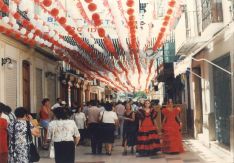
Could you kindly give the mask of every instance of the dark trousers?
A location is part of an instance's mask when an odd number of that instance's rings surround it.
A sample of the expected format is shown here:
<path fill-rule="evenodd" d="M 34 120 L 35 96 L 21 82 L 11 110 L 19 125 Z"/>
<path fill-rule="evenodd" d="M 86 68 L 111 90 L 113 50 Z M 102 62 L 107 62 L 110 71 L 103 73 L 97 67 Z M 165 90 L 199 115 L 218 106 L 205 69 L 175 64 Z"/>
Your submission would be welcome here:
<path fill-rule="evenodd" d="M 98 153 L 102 153 L 102 143 L 99 138 L 98 130 L 99 128 L 99 124 L 97 123 L 90 123 L 88 127 L 89 132 L 90 136 L 91 142 L 92 153 L 94 154 Z"/>
<path fill-rule="evenodd" d="M 73 141 L 63 141 L 61 142 L 54 142 L 55 156 L 55 162 L 58 163 L 74 163 L 75 161 L 75 145 Z"/>
<path fill-rule="evenodd" d="M 85 134 L 86 130 L 85 132 L 86 129 L 79 129 L 80 137 L 80 143 L 83 143 L 85 138 Z"/>

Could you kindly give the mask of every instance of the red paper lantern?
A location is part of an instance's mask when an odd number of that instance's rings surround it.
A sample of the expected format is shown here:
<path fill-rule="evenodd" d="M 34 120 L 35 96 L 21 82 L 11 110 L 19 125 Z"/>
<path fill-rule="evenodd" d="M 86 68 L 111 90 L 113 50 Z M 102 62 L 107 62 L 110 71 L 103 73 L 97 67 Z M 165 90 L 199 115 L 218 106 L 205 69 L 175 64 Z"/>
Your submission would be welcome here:
<path fill-rule="evenodd" d="M 176 1 L 174 0 L 172 0 L 168 3 L 170 7 L 174 7 L 176 3 Z"/>
<path fill-rule="evenodd" d="M 102 28 L 98 28 L 98 35 L 101 37 L 105 37 L 105 30 Z"/>
<path fill-rule="evenodd" d="M 173 11 L 172 9 L 168 9 L 167 14 L 170 15 L 174 12 Z"/>
<path fill-rule="evenodd" d="M 9 7 L 8 6 L 4 4 L 1 10 L 3 11 L 1 12 L 8 13 L 9 11 Z"/>
<path fill-rule="evenodd" d="M 163 24 L 163 26 L 167 26 L 169 22 L 168 21 L 164 21 Z"/>
<path fill-rule="evenodd" d="M 163 33 L 167 30 L 165 29 L 167 28 L 163 27 L 159 30 Z"/>
<path fill-rule="evenodd" d="M 34 26 L 31 24 L 28 25 L 28 30 L 30 30 L 30 31 L 34 29 Z"/>
<path fill-rule="evenodd" d="M 128 0 L 126 3 L 127 6 L 129 7 L 133 7 L 134 3 L 134 1 L 132 0 Z"/>
<path fill-rule="evenodd" d="M 91 2 L 88 6 L 88 9 L 92 12 L 96 10 L 97 8 L 96 4 L 92 3 Z"/>
<path fill-rule="evenodd" d="M 130 17 L 129 15 L 129 21 L 135 21 L 135 16 L 131 15 Z"/>
<path fill-rule="evenodd" d="M 91 0 L 85 0 L 86 3 L 91 3 L 93 1 Z"/>
<path fill-rule="evenodd" d="M 130 8 L 127 10 L 127 14 L 129 15 L 133 15 L 134 11 L 134 9 Z"/>
<path fill-rule="evenodd" d="M 4 6 L 4 2 L 1 0 L 0 1 L 0 9 Z"/>
<path fill-rule="evenodd" d="M 59 12 L 60 11 L 56 8 L 53 8 L 51 11 L 51 15 L 55 17 L 58 16 Z"/>
<path fill-rule="evenodd" d="M 93 15 L 92 13 L 92 18 L 95 22 L 95 20 L 100 20 L 100 17 L 98 13 L 94 13 Z"/>
<path fill-rule="evenodd" d="M 25 19 L 24 19 L 22 23 L 24 27 L 27 27 L 29 25 L 29 21 Z"/>
<path fill-rule="evenodd" d="M 170 20 L 170 16 L 165 16 L 164 19 L 165 21 L 169 21 Z"/>
<path fill-rule="evenodd" d="M 66 22 L 66 18 L 64 17 L 62 17 L 58 20 L 61 25 L 64 25 Z"/>
<path fill-rule="evenodd" d="M 51 6 L 52 2 L 51 0 L 43 0 L 43 4 L 47 7 Z"/>
<path fill-rule="evenodd" d="M 13 16 L 16 20 L 20 19 L 20 15 L 17 11 Z"/>
<path fill-rule="evenodd" d="M 7 34 L 5 35 L 11 35 L 13 31 L 11 29 L 7 29 L 5 33 Z"/>
<path fill-rule="evenodd" d="M 35 35 L 38 35 L 36 36 L 41 35 L 41 31 L 37 29 L 35 32 Z"/>
<path fill-rule="evenodd" d="M 0 33 L 3 33 L 5 31 L 5 27 L 4 27 L 0 25 Z"/>
<path fill-rule="evenodd" d="M 99 20 L 95 20 L 94 23 L 95 26 L 99 26 L 103 23 L 102 22 L 99 18 Z"/>
<path fill-rule="evenodd" d="M 20 39 L 21 37 L 19 33 L 16 33 L 15 36 L 16 39 Z"/>

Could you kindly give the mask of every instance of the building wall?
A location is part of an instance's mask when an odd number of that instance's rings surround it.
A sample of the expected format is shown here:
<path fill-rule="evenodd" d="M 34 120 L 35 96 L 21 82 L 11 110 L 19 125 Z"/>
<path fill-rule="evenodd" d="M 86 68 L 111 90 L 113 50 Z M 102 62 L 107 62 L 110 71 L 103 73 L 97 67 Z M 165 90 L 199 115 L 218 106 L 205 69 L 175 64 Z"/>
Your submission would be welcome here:
<path fill-rule="evenodd" d="M 0 58 L 3 58 L 8 57 L 17 62 L 17 77 L 16 75 L 17 81 L 17 106 L 22 106 L 23 104 L 23 96 L 22 65 L 23 60 L 27 60 L 30 64 L 30 94 L 31 108 L 31 112 L 35 112 L 37 108 L 36 107 L 36 68 L 38 68 L 42 70 L 42 75 L 43 97 L 47 97 L 48 95 L 47 89 L 46 86 L 46 80 L 45 73 L 47 72 L 51 72 L 55 74 L 57 74 L 57 63 L 54 61 L 48 59 L 37 52 L 33 49 L 26 46 L 16 41 L 1 34 L 0 37 Z M 6 94 L 5 85 L 5 72 L 7 68 L 7 65 L 5 65 L 0 67 L 0 101 L 4 103 L 5 103 L 6 99 L 5 94 Z M 14 109 L 16 108 L 11 108 Z"/>

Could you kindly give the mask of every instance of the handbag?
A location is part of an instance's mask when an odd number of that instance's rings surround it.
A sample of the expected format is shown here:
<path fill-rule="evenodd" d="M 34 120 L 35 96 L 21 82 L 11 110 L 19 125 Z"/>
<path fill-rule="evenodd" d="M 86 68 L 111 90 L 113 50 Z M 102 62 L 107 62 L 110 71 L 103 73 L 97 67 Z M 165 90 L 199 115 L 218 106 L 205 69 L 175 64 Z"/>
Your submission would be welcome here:
<path fill-rule="evenodd" d="M 29 161 L 32 162 L 38 162 L 40 160 L 40 156 L 37 149 L 32 140 L 32 135 L 30 127 L 30 124 L 27 120 L 27 136 L 29 143 Z"/>
<path fill-rule="evenodd" d="M 49 158 L 54 159 L 55 157 L 54 143 L 53 138 L 54 140 L 54 129 L 53 131 L 50 145 Z"/>

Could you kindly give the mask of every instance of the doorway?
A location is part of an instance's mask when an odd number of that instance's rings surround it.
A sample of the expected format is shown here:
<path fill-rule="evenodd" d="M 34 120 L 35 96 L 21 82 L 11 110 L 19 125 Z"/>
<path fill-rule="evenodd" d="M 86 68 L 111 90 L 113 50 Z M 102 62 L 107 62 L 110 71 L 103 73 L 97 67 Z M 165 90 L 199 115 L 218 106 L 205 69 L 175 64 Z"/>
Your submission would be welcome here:
<path fill-rule="evenodd" d="M 30 104 L 30 64 L 29 62 L 24 60 L 23 63 L 23 107 L 25 107 L 29 112 L 31 111 Z"/>
<path fill-rule="evenodd" d="M 230 122 L 229 117 L 231 114 L 231 109 L 232 105 L 231 100 L 232 96 L 231 91 L 231 76 L 223 71 L 215 67 L 213 69 L 213 77 L 214 97 L 214 103 L 215 121 L 216 133 L 216 137 L 219 143 L 229 146 L 230 146 Z M 230 71 L 231 67 L 230 62 L 230 55 L 227 55 L 214 61 L 214 63 L 229 71 Z"/>

